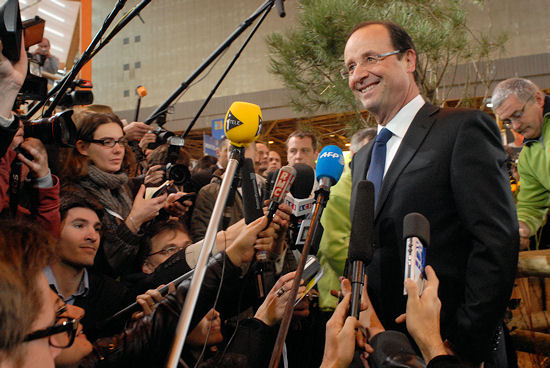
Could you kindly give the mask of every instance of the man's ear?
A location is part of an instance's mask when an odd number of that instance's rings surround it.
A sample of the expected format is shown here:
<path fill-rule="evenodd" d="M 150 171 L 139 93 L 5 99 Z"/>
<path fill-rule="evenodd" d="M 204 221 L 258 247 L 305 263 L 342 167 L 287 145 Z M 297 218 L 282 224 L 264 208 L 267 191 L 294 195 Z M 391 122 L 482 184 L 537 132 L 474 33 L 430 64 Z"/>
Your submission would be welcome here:
<path fill-rule="evenodd" d="M 411 73 L 413 73 L 416 69 L 417 56 L 414 50 L 413 49 L 409 49 L 404 52 L 404 57 L 407 63 L 407 71 Z"/>
<path fill-rule="evenodd" d="M 88 156 L 88 152 L 89 143 L 82 140 L 78 140 L 76 143 L 76 148 L 80 154 L 81 154 L 84 156 Z"/>
<path fill-rule="evenodd" d="M 149 262 L 144 262 L 144 264 L 142 266 L 142 272 L 146 274 L 151 274 L 153 273 L 154 269 L 150 264 Z"/>
<path fill-rule="evenodd" d="M 545 100 L 545 95 L 539 90 L 534 94 L 534 98 L 535 102 L 539 107 L 543 108 Z"/>

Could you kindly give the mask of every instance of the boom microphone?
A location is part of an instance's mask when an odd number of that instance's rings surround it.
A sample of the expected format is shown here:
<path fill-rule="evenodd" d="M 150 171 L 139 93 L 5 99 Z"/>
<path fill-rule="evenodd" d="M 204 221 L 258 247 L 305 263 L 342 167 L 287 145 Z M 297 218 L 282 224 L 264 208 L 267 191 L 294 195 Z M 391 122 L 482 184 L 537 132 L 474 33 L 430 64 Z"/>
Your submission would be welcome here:
<path fill-rule="evenodd" d="M 263 216 L 263 212 L 255 174 L 253 161 L 249 158 L 245 158 L 241 165 L 241 177 L 242 197 L 245 223 L 248 224 Z"/>
<path fill-rule="evenodd" d="M 352 288 L 350 306 L 350 315 L 359 319 L 362 291 L 364 284 L 365 267 L 371 262 L 373 253 L 374 206 L 374 186 L 372 182 L 365 180 L 358 182 L 357 195 L 357 199 L 352 219 L 350 240 L 348 251 L 348 263 L 351 267 L 351 272 L 350 279 Z"/>
<path fill-rule="evenodd" d="M 430 225 L 428 220 L 420 213 L 408 213 L 403 220 L 403 238 L 406 242 L 405 263 L 405 272 L 404 279 L 411 278 L 417 285 L 419 293 L 422 294 L 424 279 L 424 271 L 426 255 L 426 247 L 428 247 L 430 240 Z M 404 288 L 404 295 L 408 294 Z"/>

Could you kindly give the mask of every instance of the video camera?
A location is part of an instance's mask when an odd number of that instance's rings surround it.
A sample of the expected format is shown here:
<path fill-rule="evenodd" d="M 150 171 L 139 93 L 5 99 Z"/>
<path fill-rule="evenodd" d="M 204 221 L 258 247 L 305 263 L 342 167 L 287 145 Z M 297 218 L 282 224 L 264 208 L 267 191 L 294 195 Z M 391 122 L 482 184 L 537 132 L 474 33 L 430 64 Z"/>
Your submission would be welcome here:
<path fill-rule="evenodd" d="M 152 133 L 156 135 L 156 139 L 154 143 L 149 143 L 148 148 L 149 149 L 155 149 L 160 146 L 169 143 L 170 138 L 175 136 L 175 133 L 172 132 L 161 127 L 157 127 L 157 128 L 148 132 L 148 133 Z"/>

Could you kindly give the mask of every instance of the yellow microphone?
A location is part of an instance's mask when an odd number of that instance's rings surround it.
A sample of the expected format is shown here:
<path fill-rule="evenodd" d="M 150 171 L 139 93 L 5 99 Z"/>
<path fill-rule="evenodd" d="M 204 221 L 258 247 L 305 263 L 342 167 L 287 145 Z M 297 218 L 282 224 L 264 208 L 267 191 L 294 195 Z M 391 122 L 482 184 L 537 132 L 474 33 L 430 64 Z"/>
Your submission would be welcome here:
<path fill-rule="evenodd" d="M 262 126 L 262 115 L 260 107 L 258 105 L 246 102 L 235 101 L 230 107 L 225 117 L 224 126 L 225 135 L 234 146 L 241 147 L 246 147 L 258 137 Z"/>

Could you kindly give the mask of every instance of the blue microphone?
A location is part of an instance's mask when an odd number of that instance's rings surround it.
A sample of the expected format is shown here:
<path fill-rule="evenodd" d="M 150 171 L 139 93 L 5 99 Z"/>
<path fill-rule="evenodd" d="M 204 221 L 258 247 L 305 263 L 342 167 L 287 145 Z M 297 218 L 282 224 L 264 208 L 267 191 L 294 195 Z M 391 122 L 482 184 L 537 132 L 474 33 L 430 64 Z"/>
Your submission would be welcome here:
<path fill-rule="evenodd" d="M 344 168 L 344 156 L 342 151 L 338 146 L 330 145 L 323 148 L 318 157 L 316 168 L 316 178 L 319 183 L 320 187 L 328 188 L 337 183 L 341 176 Z"/>

